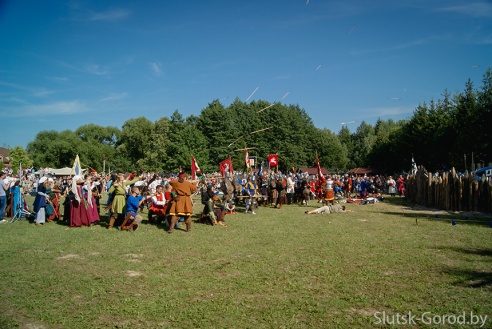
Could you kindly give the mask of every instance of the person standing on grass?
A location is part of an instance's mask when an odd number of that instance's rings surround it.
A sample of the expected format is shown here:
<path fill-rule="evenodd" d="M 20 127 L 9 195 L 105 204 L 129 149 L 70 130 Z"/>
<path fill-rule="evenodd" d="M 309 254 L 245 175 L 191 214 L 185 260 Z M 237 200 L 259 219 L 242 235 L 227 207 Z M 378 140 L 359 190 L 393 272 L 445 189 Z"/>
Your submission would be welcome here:
<path fill-rule="evenodd" d="M 216 197 L 215 193 L 213 189 L 213 186 L 211 182 L 208 182 L 207 184 L 202 187 L 204 187 L 202 190 L 201 197 L 201 201 L 204 206 L 205 206 L 202 213 L 204 215 L 208 215 L 210 218 L 213 224 L 217 223 L 216 217 L 214 211 L 214 197 Z"/>
<path fill-rule="evenodd" d="M 10 189 L 11 182 L 7 183 L 4 181 L 7 176 L 7 173 L 2 171 L 0 174 L 0 223 L 7 223 L 7 220 L 4 219 L 4 215 L 7 204 L 7 196 L 6 191 Z"/>
<path fill-rule="evenodd" d="M 245 201 L 245 213 L 248 213 L 248 211 L 251 211 L 251 214 L 256 215 L 253 208 L 254 208 L 254 199 L 256 192 L 256 184 L 253 176 L 250 176 L 246 184 L 245 189 L 245 196 L 248 196 Z"/>
<path fill-rule="evenodd" d="M 279 175 L 276 182 L 276 188 L 278 196 L 276 201 L 275 208 L 281 209 L 283 204 L 287 204 L 286 189 L 286 180 L 280 175 Z"/>
<path fill-rule="evenodd" d="M 115 183 L 111 186 L 108 192 L 112 197 L 111 203 L 108 207 L 108 209 L 111 208 L 111 216 L 109 222 L 108 229 L 112 229 L 119 214 L 124 214 L 124 210 L 126 205 L 126 188 L 140 180 L 140 177 L 138 176 L 129 181 L 125 181 L 125 176 L 121 174 L 117 175 L 117 179 Z"/>
<path fill-rule="evenodd" d="M 176 194 L 173 190 L 172 186 L 168 183 L 164 186 L 164 195 L 166 200 L 165 213 L 165 224 L 168 228 L 170 225 L 172 216 L 169 213 L 173 200 L 176 195 Z M 179 222 L 176 222 L 175 227 L 176 228 L 180 227 L 179 226 Z"/>
<path fill-rule="evenodd" d="M 49 198 L 48 194 L 50 193 L 52 185 L 50 184 L 54 181 L 50 178 L 49 181 L 45 175 L 39 181 L 37 192 L 33 205 L 33 209 L 36 214 L 35 223 L 38 227 L 46 222 L 46 206 L 49 201 L 48 197 Z"/>
<path fill-rule="evenodd" d="M 277 202 L 278 194 L 278 192 L 276 188 L 276 181 L 274 177 L 272 175 L 269 179 L 268 185 L 269 187 L 269 202 L 270 202 L 272 206 L 276 206 Z"/>
<path fill-rule="evenodd" d="M 292 172 L 291 174 L 290 172 L 287 178 L 286 183 L 287 204 L 289 204 L 289 205 L 293 203 L 293 198 L 295 191 L 295 184 L 293 176 Z"/>
<path fill-rule="evenodd" d="M 186 230 L 188 233 L 191 229 L 191 216 L 193 212 L 193 204 L 190 196 L 197 191 L 196 185 L 186 180 L 186 174 L 182 172 L 178 174 L 178 179 L 170 181 L 169 183 L 173 188 L 176 194 L 176 196 L 173 201 L 170 208 L 169 213 L 171 217 L 170 225 L 167 233 L 173 233 L 174 228 L 176 224 L 180 217 L 185 217 Z"/>
<path fill-rule="evenodd" d="M 388 188 L 388 192 L 393 198 L 395 195 L 397 190 L 396 187 L 396 183 L 392 176 L 389 176 L 387 182 Z"/>
<path fill-rule="evenodd" d="M 405 180 L 403 176 L 401 174 L 397 182 L 398 190 L 400 197 L 404 197 L 405 195 Z"/>

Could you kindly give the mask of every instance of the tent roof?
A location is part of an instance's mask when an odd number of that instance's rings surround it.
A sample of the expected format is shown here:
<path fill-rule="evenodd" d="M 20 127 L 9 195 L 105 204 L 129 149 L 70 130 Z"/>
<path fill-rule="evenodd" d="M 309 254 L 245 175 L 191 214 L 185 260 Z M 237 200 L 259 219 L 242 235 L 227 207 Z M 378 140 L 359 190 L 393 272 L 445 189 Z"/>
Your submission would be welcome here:
<path fill-rule="evenodd" d="M 52 174 L 56 176 L 71 176 L 72 174 L 72 168 L 70 167 L 63 167 L 65 168 L 53 169 L 55 168 L 50 168 L 50 174 Z M 40 170 L 35 173 L 37 174 L 41 174 L 41 170 Z M 87 169 L 82 169 L 82 173 L 83 172 Z"/>

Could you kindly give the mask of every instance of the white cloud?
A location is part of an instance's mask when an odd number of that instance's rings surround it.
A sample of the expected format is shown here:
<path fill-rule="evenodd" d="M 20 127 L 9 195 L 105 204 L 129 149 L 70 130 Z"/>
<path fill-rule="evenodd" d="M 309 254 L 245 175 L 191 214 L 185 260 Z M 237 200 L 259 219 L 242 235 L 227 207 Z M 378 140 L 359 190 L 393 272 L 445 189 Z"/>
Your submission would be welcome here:
<path fill-rule="evenodd" d="M 162 67 L 161 63 L 157 62 L 150 62 L 149 65 L 151 69 L 156 76 L 161 76 L 162 74 Z"/>
<path fill-rule="evenodd" d="M 492 3 L 488 2 L 477 2 L 473 3 L 465 3 L 463 4 L 438 8 L 437 11 L 446 12 L 451 12 L 465 15 L 475 17 L 492 17 Z"/>
<path fill-rule="evenodd" d="M 78 101 L 68 101 L 64 102 L 63 101 L 59 102 L 56 102 L 44 104 L 30 104 L 18 107 L 14 110 L 9 109 L 1 110 L 0 115 L 3 117 L 41 117 L 53 115 L 71 115 L 89 111 L 88 110 L 87 107 L 82 103 Z"/>
<path fill-rule="evenodd" d="M 94 75 L 104 76 L 109 74 L 107 68 L 97 64 L 91 63 L 84 65 L 83 71 Z"/>
<path fill-rule="evenodd" d="M 104 12 L 94 12 L 89 15 L 89 20 L 92 21 L 115 21 L 122 20 L 126 18 L 130 15 L 130 11 L 123 9 L 113 9 L 115 10 L 111 10 Z"/>
<path fill-rule="evenodd" d="M 0 85 L 10 88 L 22 91 L 28 93 L 30 97 L 34 96 L 35 97 L 44 97 L 55 93 L 55 91 L 49 90 L 43 87 L 38 87 L 24 86 L 7 82 L 4 82 L 0 81 Z"/>
<path fill-rule="evenodd" d="M 434 43 L 441 40 L 447 40 L 451 37 L 448 35 L 437 36 L 433 35 L 428 37 L 412 40 L 405 43 L 396 44 L 392 46 L 384 48 L 363 49 L 354 51 L 350 51 L 350 55 L 358 56 L 367 54 L 387 52 L 389 51 L 402 50 Z"/>
<path fill-rule="evenodd" d="M 99 102 L 103 102 L 112 101 L 120 100 L 125 98 L 129 95 L 125 92 L 123 93 L 112 93 L 108 96 L 99 100 Z"/>

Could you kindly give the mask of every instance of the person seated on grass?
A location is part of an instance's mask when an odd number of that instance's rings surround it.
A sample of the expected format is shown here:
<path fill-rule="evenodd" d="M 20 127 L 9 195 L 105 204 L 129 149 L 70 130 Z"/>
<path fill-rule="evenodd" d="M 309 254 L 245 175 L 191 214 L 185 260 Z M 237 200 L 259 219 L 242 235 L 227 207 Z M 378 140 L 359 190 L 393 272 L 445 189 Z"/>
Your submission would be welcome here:
<path fill-rule="evenodd" d="M 140 206 L 144 201 L 153 196 L 154 195 L 142 196 L 140 194 L 140 189 L 134 185 L 131 189 L 131 193 L 128 197 L 126 201 L 126 215 L 124 220 L 122 224 L 123 225 L 117 228 L 121 230 L 126 230 L 133 231 L 137 230 L 143 218 L 138 212 Z"/>
<path fill-rule="evenodd" d="M 235 204 L 233 200 L 228 201 L 230 202 L 226 202 L 224 203 L 224 207 L 225 209 L 227 214 L 237 214 L 237 212 L 235 210 Z"/>
<path fill-rule="evenodd" d="M 304 212 L 307 214 L 324 214 L 337 213 L 350 212 L 351 210 L 346 209 L 346 207 L 339 204 L 330 205 L 323 206 L 319 208 L 309 211 Z"/>
<path fill-rule="evenodd" d="M 214 208 L 214 212 L 216 217 L 217 223 L 217 225 L 226 227 L 225 223 L 224 225 L 225 219 L 226 214 L 227 216 L 227 211 L 223 205 L 219 205 L 218 207 Z"/>
<path fill-rule="evenodd" d="M 361 193 L 360 196 L 361 199 L 367 199 L 365 198 L 369 197 L 369 193 L 366 187 Z"/>
<path fill-rule="evenodd" d="M 159 224 L 165 219 L 166 205 L 167 201 L 165 195 L 163 191 L 163 186 L 159 184 L 156 188 L 156 192 L 152 195 L 154 195 L 151 199 L 149 208 L 148 209 L 148 218 L 150 223 L 156 222 Z M 157 215 L 157 220 L 153 220 L 153 215 Z"/>

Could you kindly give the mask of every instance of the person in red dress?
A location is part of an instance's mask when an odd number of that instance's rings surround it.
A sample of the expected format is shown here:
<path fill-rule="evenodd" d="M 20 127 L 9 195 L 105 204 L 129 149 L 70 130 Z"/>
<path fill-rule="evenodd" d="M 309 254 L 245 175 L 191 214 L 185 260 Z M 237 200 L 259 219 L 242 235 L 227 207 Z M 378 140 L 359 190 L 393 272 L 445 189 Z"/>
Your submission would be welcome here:
<path fill-rule="evenodd" d="M 397 181 L 398 190 L 400 197 L 404 197 L 405 195 L 405 180 L 403 176 L 401 175 L 400 175 Z"/>

